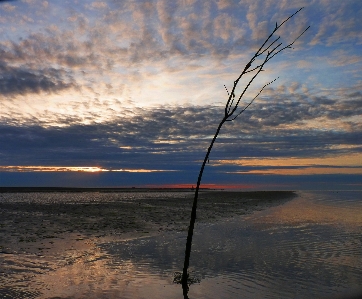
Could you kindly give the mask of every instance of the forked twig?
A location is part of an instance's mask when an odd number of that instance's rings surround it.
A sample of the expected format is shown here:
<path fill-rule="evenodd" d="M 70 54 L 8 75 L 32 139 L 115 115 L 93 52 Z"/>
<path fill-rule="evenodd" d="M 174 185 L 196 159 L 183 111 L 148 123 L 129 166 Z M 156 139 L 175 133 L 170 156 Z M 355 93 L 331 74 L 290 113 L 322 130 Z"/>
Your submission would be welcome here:
<path fill-rule="evenodd" d="M 290 16 L 279 25 L 276 23 L 275 27 L 270 35 L 266 39 L 260 48 L 256 52 L 246 65 L 241 73 L 235 81 L 230 92 L 224 84 L 224 86 L 228 95 L 224 110 L 224 115 L 218 126 L 214 136 L 211 141 L 200 169 L 196 187 L 187 239 L 185 253 L 184 267 L 181 280 L 184 298 L 188 298 L 188 292 L 189 288 L 188 281 L 188 270 L 191 251 L 193 232 L 196 219 L 196 215 L 198 194 L 204 169 L 206 164 L 209 160 L 209 155 L 223 124 L 234 120 L 242 114 L 254 101 L 263 91 L 266 87 L 276 81 L 278 78 L 271 81 L 263 86 L 258 93 L 244 108 L 240 110 L 239 107 L 241 100 L 257 76 L 264 70 L 264 66 L 274 57 L 286 49 L 291 49 L 293 45 L 310 27 L 309 26 L 289 44 L 283 47 L 283 42 L 276 43 L 280 40 L 280 36 L 275 37 L 275 33 L 289 20 L 302 10 L 304 8 L 301 8 Z M 252 77 L 248 82 L 241 93 L 239 97 L 235 96 L 237 86 L 242 77 L 246 74 L 253 73 Z M 256 60 L 257 58 L 261 58 L 263 55 L 262 62 L 253 67 L 252 65 Z"/>

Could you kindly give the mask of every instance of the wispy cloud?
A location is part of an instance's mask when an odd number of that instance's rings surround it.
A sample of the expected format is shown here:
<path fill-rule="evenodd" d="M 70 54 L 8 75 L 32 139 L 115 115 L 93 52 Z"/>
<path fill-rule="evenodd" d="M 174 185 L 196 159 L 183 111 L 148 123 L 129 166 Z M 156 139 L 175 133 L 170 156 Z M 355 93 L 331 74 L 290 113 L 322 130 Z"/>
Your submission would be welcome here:
<path fill-rule="evenodd" d="M 223 113 L 223 103 L 227 96 L 223 84 L 229 87 L 265 36 L 279 23 L 301 7 L 306 7 L 280 31 L 283 42 L 289 41 L 310 24 L 311 28 L 293 49 L 271 63 L 255 82 L 245 99 L 244 104 L 266 83 L 279 77 L 242 116 L 239 121 L 227 124 L 223 129 L 211 157 L 210 165 L 216 172 L 276 173 L 275 167 L 257 169 L 260 165 L 239 166 L 231 162 L 218 165 L 215 161 L 225 160 L 225 155 L 235 162 L 250 158 L 272 161 L 277 158 L 286 168 L 288 159 L 336 159 L 341 155 L 356 155 L 361 152 L 362 129 L 361 24 L 361 4 L 359 0 L 341 1 L 218 0 L 212 1 L 189 0 L 169 1 L 164 0 L 144 1 L 76 1 L 71 4 L 60 1 L 28 1 L 0 3 L 0 159 L 2 166 L 18 171 L 24 167 L 40 167 L 44 169 L 94 169 L 133 171 L 165 171 L 190 169 L 200 160 Z M 316 166 L 296 164 L 294 170 L 279 167 L 279 171 L 302 174 L 317 168 L 340 173 L 342 167 L 347 174 L 357 170 L 340 165 L 334 160 L 332 164 Z"/>

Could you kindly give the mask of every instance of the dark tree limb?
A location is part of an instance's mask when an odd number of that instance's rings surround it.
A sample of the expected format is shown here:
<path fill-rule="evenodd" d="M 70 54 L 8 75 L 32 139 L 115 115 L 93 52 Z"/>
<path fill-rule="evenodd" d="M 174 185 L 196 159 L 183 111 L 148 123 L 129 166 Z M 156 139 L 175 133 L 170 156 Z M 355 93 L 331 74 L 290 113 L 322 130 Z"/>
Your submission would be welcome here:
<path fill-rule="evenodd" d="M 195 192 L 187 238 L 184 264 L 181 281 L 184 298 L 188 299 L 189 282 L 188 277 L 188 270 L 192 244 L 193 232 L 196 219 L 196 215 L 198 196 L 203 173 L 206 164 L 209 160 L 209 156 L 213 146 L 220 131 L 225 122 L 229 122 L 234 120 L 244 112 L 262 92 L 266 87 L 277 80 L 277 78 L 264 85 L 257 94 L 243 109 L 239 109 L 240 102 L 257 76 L 264 70 L 264 66 L 274 57 L 278 54 L 287 49 L 291 49 L 293 45 L 310 27 L 310 25 L 290 43 L 283 47 L 283 43 L 279 41 L 281 36 L 275 37 L 275 33 L 289 20 L 304 8 L 301 8 L 291 15 L 279 25 L 276 23 L 275 27 L 270 35 L 266 39 L 262 45 L 245 66 L 243 70 L 235 81 L 230 93 L 225 85 L 224 86 L 228 95 L 224 110 L 224 116 L 220 122 L 208 148 L 200 169 Z M 235 97 L 236 89 L 240 81 L 244 75 L 255 72 L 242 91 L 239 97 Z M 258 59 L 262 60 L 255 66 L 251 66 Z"/>

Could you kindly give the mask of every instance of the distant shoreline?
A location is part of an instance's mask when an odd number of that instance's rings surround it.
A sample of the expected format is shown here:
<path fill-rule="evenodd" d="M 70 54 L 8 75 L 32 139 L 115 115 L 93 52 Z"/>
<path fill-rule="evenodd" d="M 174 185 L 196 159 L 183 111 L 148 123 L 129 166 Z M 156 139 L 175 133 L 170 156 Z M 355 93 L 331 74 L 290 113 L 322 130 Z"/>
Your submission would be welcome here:
<path fill-rule="evenodd" d="M 166 192 L 194 192 L 196 189 L 188 188 L 178 188 L 146 187 L 112 187 L 108 188 L 104 187 L 94 187 L 96 188 L 88 187 L 0 187 L 0 193 L 17 193 L 48 192 L 75 192 L 73 193 L 82 192 L 100 192 L 104 193 L 111 192 L 155 192 L 159 191 Z M 223 189 L 200 188 L 200 190 L 219 190 L 225 190 Z"/>

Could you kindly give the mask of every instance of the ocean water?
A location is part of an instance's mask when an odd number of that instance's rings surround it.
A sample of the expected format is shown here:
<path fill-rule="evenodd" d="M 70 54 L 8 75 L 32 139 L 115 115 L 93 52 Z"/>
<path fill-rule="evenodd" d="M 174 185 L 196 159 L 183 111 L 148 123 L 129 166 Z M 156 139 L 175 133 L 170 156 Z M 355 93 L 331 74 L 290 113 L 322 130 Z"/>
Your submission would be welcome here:
<path fill-rule="evenodd" d="M 362 292 L 362 191 L 303 192 L 299 192 L 297 197 L 280 206 L 275 207 L 215 223 L 196 224 L 190 263 L 191 274 L 198 281 L 190 286 L 189 298 L 342 298 L 346 295 Z M 44 257 L 29 254 L 7 255 L 2 254 L 1 279 L 7 284 L 6 288 L 0 288 L 0 298 L 128 298 L 183 298 L 181 286 L 172 282 L 174 273 L 182 270 L 186 237 L 186 232 L 166 232 L 160 235 L 130 240 L 98 243 L 86 251 L 78 252 L 66 258 L 48 260 Z M 8 287 L 12 279 L 15 288 Z"/>

